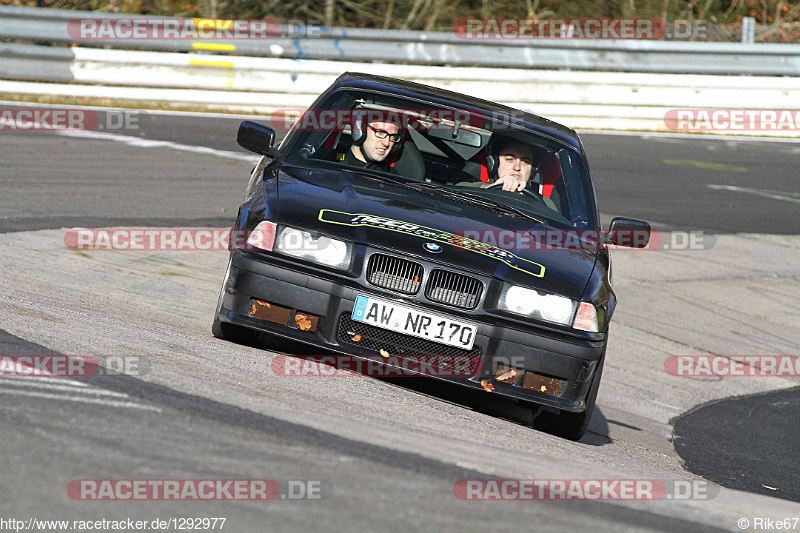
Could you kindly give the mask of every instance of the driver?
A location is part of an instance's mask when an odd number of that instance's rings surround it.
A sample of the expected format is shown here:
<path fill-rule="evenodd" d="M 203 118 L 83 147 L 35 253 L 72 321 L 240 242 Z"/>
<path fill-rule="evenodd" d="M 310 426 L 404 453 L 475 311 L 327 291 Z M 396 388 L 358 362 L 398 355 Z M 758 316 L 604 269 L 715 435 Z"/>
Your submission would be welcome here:
<path fill-rule="evenodd" d="M 534 150 L 531 146 L 512 139 L 503 140 L 497 153 L 497 180 L 492 183 L 483 184 L 480 188 L 487 188 L 501 186 L 502 190 L 512 192 L 521 192 L 527 185 L 532 175 Z"/>

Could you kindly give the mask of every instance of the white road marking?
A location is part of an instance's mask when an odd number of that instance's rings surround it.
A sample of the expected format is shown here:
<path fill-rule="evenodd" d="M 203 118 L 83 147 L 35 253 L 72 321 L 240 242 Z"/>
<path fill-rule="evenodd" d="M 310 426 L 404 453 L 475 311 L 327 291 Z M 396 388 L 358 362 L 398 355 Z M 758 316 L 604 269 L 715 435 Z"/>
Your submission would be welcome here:
<path fill-rule="evenodd" d="M 2 386 L 10 385 L 13 387 L 21 387 L 36 388 L 57 391 L 66 391 L 81 394 L 86 394 L 102 396 L 108 396 L 122 398 L 128 398 L 129 396 L 125 394 L 98 388 L 76 387 L 68 385 L 56 385 L 49 383 L 37 383 L 34 381 L 20 382 L 16 382 L 16 378 L 8 378 L 0 381 L 0 391 L 2 391 Z"/>
<path fill-rule="evenodd" d="M 97 398 L 75 397 L 30 391 L 14 390 L 4 390 L 0 389 L 0 394 L 24 396 L 66 401 L 72 401 L 81 403 L 103 405 L 113 407 L 131 408 L 159 412 L 163 411 L 161 409 L 147 405 L 128 402 L 122 402 Z"/>
<path fill-rule="evenodd" d="M 673 139 L 680 140 L 680 139 L 694 141 L 708 141 L 712 140 L 717 141 L 729 141 L 731 137 L 735 137 L 735 140 L 739 142 L 762 142 L 789 143 L 798 144 L 798 138 L 786 137 L 748 136 L 731 133 L 716 132 L 712 134 L 677 133 L 665 132 L 650 132 L 585 129 L 579 128 L 578 130 L 579 135 L 590 134 L 598 135 L 631 136 L 638 137 L 644 140 L 652 139 L 657 140 Z"/>
<path fill-rule="evenodd" d="M 57 104 L 48 104 L 0 100 L 0 105 L 8 107 L 30 107 L 52 109 L 98 110 L 159 115 L 221 118 L 244 119 L 269 120 L 271 116 L 262 114 L 219 113 L 217 112 L 197 112 L 166 110 L 158 110 L 142 108 L 129 108 L 87 105 Z"/>
<path fill-rule="evenodd" d="M 664 403 L 654 400 L 649 400 L 653 403 L 660 406 L 670 408 L 676 410 L 681 411 L 684 409 L 668 404 Z"/>
<path fill-rule="evenodd" d="M 772 199 L 787 201 L 796 203 L 800 203 L 800 195 L 795 198 L 779 194 L 778 191 L 769 191 L 749 188 L 734 186 L 711 184 L 707 184 L 707 187 L 717 190 L 724 190 L 747 193 Z"/>
<path fill-rule="evenodd" d="M 223 150 L 219 150 L 203 146 L 189 145 L 167 141 L 146 139 L 139 137 L 101 132 L 77 130 L 40 130 L 68 137 L 121 142 L 131 146 L 143 148 L 162 147 L 182 151 L 226 158 L 257 163 L 258 156 Z M 13 120 L 0 119 L 0 126 L 14 126 Z M 25 130 L 29 132 L 38 130 Z"/>
<path fill-rule="evenodd" d="M 68 137 L 101 140 L 108 140 L 125 143 L 131 146 L 144 148 L 161 147 L 177 150 L 221 157 L 237 160 L 252 162 L 257 162 L 258 156 L 251 155 L 223 150 L 219 150 L 203 146 L 189 145 L 167 141 L 145 139 L 139 137 L 101 132 L 87 131 L 58 131 L 50 130 L 57 134 Z"/>
<path fill-rule="evenodd" d="M 46 130 L 57 134 L 70 137 L 117 141 L 136 147 L 162 147 L 189 152 L 210 155 L 232 159 L 253 162 L 257 162 L 258 156 L 194 145 L 189 145 L 168 141 L 144 139 L 139 137 L 103 132 L 76 130 L 72 131 Z M 0 104 L 5 103 L 16 106 L 55 108 L 99 109 L 132 112 L 144 112 L 155 114 L 193 116 L 206 116 L 210 118 L 222 117 L 227 118 L 256 118 L 267 119 L 270 117 L 261 117 L 249 115 L 230 115 L 214 113 L 191 113 L 185 112 L 181 113 L 139 109 L 91 107 L 81 106 L 35 104 L 16 102 L 8 102 L 0 101 Z M 14 126 L 13 120 L 0 120 L 0 126 Z"/>
<path fill-rule="evenodd" d="M 85 383 L 62 378 L 34 377 L 15 376 L 13 377 L 4 377 L 4 379 L 12 379 L 16 381 L 33 382 L 37 382 L 52 383 L 62 385 L 68 384 L 75 387 L 87 387 L 89 386 Z"/>

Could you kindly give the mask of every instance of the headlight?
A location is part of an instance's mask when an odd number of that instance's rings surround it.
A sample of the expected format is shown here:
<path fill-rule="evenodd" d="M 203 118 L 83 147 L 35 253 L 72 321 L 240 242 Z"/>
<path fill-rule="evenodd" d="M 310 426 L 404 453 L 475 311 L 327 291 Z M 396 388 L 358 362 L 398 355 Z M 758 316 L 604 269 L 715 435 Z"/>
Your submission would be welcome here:
<path fill-rule="evenodd" d="M 498 304 L 499 308 L 518 314 L 529 316 L 564 325 L 571 325 L 572 318 L 575 310 L 575 302 L 569 298 L 512 285 L 507 285 L 502 291 Z"/>
<path fill-rule="evenodd" d="M 350 266 L 352 247 L 350 243 L 314 233 L 283 226 L 279 231 L 276 240 L 274 251 L 339 269 L 346 269 Z"/>

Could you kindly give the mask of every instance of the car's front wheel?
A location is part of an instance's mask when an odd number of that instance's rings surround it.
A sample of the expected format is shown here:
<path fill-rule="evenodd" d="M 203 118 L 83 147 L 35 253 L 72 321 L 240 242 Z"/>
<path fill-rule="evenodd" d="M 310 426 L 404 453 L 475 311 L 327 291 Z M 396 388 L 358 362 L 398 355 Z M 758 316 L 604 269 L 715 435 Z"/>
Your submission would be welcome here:
<path fill-rule="evenodd" d="M 548 412 L 541 413 L 534 423 L 534 428 L 571 440 L 580 440 L 586 431 L 594 411 L 596 399 L 602 374 L 604 362 L 604 357 L 600 361 L 594 377 L 592 383 L 586 402 L 586 408 L 583 412 L 577 413 L 562 412 L 556 415 Z"/>
<path fill-rule="evenodd" d="M 240 326 L 220 321 L 219 316 L 222 310 L 224 296 L 229 280 L 231 265 L 231 260 L 230 258 L 228 264 L 219 295 L 211 330 L 214 337 L 236 343 L 250 345 L 257 345 L 260 341 L 260 337 L 256 331 Z"/>
<path fill-rule="evenodd" d="M 534 420 L 533 427 L 551 434 L 575 441 L 580 440 L 588 428 L 594 410 L 604 365 L 606 348 L 608 341 L 608 333 L 606 332 L 605 345 L 593 378 L 586 401 L 586 407 L 584 411 L 579 413 L 562 412 L 558 414 L 547 412 L 540 413 Z"/>

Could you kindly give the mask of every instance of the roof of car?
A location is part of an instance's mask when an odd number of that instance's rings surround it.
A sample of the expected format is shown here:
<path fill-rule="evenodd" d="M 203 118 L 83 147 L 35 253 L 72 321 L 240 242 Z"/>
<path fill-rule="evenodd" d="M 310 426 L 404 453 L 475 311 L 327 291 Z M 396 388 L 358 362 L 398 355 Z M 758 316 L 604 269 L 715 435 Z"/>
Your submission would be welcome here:
<path fill-rule="evenodd" d="M 498 115 L 513 123 L 557 139 L 572 146 L 581 151 L 582 147 L 577 133 L 572 129 L 543 117 L 489 101 L 434 87 L 398 79 L 361 73 L 347 72 L 339 76 L 331 90 L 349 87 L 369 89 L 441 103 L 457 104 L 461 108 L 471 108 L 484 114 Z"/>

